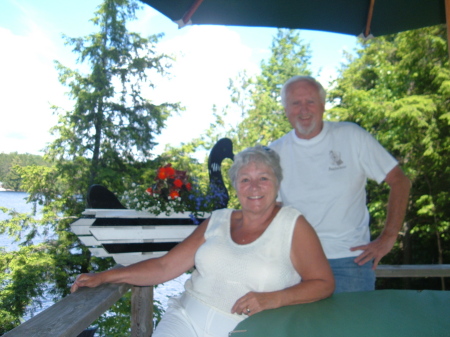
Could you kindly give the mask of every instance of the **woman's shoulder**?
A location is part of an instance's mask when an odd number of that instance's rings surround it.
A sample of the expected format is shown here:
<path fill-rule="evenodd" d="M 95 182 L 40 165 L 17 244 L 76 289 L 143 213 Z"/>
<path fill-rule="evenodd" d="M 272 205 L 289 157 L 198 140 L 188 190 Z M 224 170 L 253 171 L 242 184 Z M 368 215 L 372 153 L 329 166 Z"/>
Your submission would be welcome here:
<path fill-rule="evenodd" d="M 301 212 L 292 206 L 282 206 L 279 211 L 274 221 L 275 222 L 282 225 L 284 229 L 292 228 L 292 229 L 296 227 L 297 223 L 301 222 L 302 221 L 298 219 L 304 218 Z"/>
<path fill-rule="evenodd" d="M 211 219 L 213 216 L 217 217 L 221 217 L 231 215 L 235 213 L 236 211 L 235 209 L 227 208 L 221 208 L 223 209 L 219 209 L 212 211 L 211 215 Z"/>
<path fill-rule="evenodd" d="M 214 224 L 218 223 L 229 222 L 233 217 L 236 212 L 236 210 L 229 208 L 222 208 L 224 209 L 219 209 L 215 210 L 211 213 L 210 222 Z"/>
<path fill-rule="evenodd" d="M 294 207 L 290 205 L 286 206 L 283 205 L 280 210 L 280 212 L 281 212 L 287 216 L 292 216 L 297 217 L 302 216 L 302 213 Z"/>
<path fill-rule="evenodd" d="M 215 234 L 224 232 L 225 231 L 229 224 L 234 210 L 232 209 L 225 208 L 221 209 L 215 210 L 211 213 L 211 217 L 209 218 L 209 222 L 206 230 L 205 237 L 208 237 Z"/>

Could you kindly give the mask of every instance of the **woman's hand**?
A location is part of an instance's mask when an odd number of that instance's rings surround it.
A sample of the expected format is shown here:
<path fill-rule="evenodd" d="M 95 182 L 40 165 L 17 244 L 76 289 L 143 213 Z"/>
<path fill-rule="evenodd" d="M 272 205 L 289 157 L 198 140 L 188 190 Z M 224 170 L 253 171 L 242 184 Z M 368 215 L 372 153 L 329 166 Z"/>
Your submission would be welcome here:
<path fill-rule="evenodd" d="M 278 307 L 274 300 L 274 296 L 269 293 L 250 292 L 238 299 L 234 305 L 231 312 L 232 313 L 242 314 L 250 316 L 261 311 Z"/>
<path fill-rule="evenodd" d="M 95 273 L 92 273 L 88 274 L 80 274 L 76 279 L 74 283 L 71 287 L 71 293 L 72 293 L 78 290 L 78 288 L 83 287 L 96 287 L 102 284 L 102 279 L 100 273 L 94 274 Z"/>

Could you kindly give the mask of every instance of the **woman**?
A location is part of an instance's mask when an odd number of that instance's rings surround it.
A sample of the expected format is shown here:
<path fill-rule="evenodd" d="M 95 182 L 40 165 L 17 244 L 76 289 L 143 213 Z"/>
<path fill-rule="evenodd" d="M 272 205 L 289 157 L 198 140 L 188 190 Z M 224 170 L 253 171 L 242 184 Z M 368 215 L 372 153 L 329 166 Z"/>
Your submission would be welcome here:
<path fill-rule="evenodd" d="M 283 207 L 275 201 L 282 178 L 279 156 L 273 151 L 261 145 L 245 150 L 236 155 L 229 174 L 241 205 L 241 210 L 223 209 L 215 211 L 187 238 L 164 256 L 135 264 L 124 268 L 105 271 L 100 273 L 79 275 L 71 289 L 72 293 L 80 287 L 95 287 L 104 283 L 127 283 L 140 286 L 155 285 L 175 278 L 195 266 L 191 278 L 186 282 L 184 294 L 170 301 L 169 307 L 154 333 L 153 337 L 184 337 L 191 336 L 226 337 L 242 319 L 264 310 L 316 301 L 330 296 L 334 289 L 334 278 L 315 231 L 298 211 L 289 207 Z"/>

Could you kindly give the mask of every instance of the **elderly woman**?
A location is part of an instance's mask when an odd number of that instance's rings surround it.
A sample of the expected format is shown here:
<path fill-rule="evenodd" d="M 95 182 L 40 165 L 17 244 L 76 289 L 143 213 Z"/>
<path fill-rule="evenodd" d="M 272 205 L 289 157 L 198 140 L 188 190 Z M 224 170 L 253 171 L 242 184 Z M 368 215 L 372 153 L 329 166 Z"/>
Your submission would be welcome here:
<path fill-rule="evenodd" d="M 180 297 L 171 299 L 169 307 L 154 333 L 153 337 L 186 337 L 190 336 L 226 337 L 242 319 L 261 311 L 291 305 L 316 301 L 330 296 L 334 289 L 334 281 L 332 273 L 315 231 L 298 211 L 289 207 L 282 207 L 276 200 L 282 176 L 278 155 L 274 151 L 262 146 L 245 149 L 236 156 L 229 174 L 241 205 L 241 210 L 225 209 L 217 210 L 188 237 L 164 256 L 134 264 L 124 268 L 105 271 L 100 273 L 79 275 L 71 289 L 72 293 L 80 287 L 95 287 L 104 283 L 127 283 L 140 286 L 155 285 L 170 280 L 195 267 L 191 277 L 185 284 L 185 291 Z"/>

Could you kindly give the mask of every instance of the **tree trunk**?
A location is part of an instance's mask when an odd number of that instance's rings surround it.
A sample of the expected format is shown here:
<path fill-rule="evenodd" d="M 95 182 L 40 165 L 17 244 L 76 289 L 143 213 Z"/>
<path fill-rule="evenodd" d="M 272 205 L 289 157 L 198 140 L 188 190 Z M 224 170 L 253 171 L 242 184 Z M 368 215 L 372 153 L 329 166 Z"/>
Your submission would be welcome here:
<path fill-rule="evenodd" d="M 95 126 L 95 140 L 92 159 L 90 175 L 89 186 L 93 185 L 95 183 L 95 179 L 98 172 L 98 167 L 100 151 L 101 140 L 103 121 L 103 102 L 101 98 L 100 99 L 99 104 L 97 108 Z"/>

